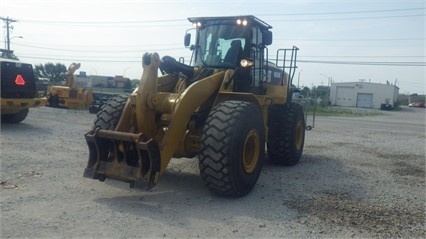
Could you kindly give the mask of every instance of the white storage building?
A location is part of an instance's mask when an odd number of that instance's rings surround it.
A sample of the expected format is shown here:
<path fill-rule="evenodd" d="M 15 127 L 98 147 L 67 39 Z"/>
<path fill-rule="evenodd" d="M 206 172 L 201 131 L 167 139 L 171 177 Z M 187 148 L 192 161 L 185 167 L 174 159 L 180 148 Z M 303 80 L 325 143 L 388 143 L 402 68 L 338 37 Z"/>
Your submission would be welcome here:
<path fill-rule="evenodd" d="M 366 82 L 346 82 L 344 83 L 332 83 L 330 91 L 330 101 L 331 105 L 339 106 L 352 107 L 369 108 L 373 108 L 380 109 L 382 104 L 388 103 L 393 106 L 397 102 L 397 98 L 399 93 L 399 89 L 397 86 L 389 84 L 372 83 Z"/>

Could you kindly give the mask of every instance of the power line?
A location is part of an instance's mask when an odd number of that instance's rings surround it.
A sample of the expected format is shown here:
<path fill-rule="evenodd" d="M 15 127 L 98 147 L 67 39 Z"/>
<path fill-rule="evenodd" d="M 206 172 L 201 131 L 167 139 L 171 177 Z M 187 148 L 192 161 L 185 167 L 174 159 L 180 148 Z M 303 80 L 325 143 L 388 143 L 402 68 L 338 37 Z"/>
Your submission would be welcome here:
<path fill-rule="evenodd" d="M 400 62 L 388 61 L 384 62 L 358 61 L 329 61 L 307 60 L 298 60 L 299 63 L 303 63 L 326 64 L 330 64 L 353 65 L 357 65 L 380 66 L 404 66 L 411 67 L 426 66 L 426 62 Z M 58 61 L 74 61 L 99 62 L 122 63 L 138 63 L 142 61 L 140 60 L 105 60 L 89 59 L 67 58 L 60 58 L 40 57 L 36 57 L 26 56 L 22 55 L 22 57 L 33 59 L 55 60 Z M 269 59 L 274 61 L 277 59 Z"/>
<path fill-rule="evenodd" d="M 385 56 L 385 55 L 380 56 L 370 55 L 359 55 L 355 56 L 347 55 L 331 55 L 327 56 L 321 55 L 304 55 L 298 57 L 299 59 L 310 58 L 426 58 L 426 56 L 414 55 L 389 55 Z M 133 59 L 137 58 L 138 59 L 140 58 L 140 54 L 137 52 L 142 52 L 140 51 L 135 51 L 132 53 L 137 53 L 137 55 L 138 56 L 121 56 L 113 55 L 115 56 L 95 55 L 81 55 L 73 56 L 69 55 L 66 57 L 89 58 L 96 58 L 98 57 L 104 59 L 109 59 L 113 58 L 118 59 Z M 63 55 L 42 54 L 44 55 L 42 56 L 49 57 L 63 57 Z M 41 54 L 26 54 L 22 55 L 21 53 L 21 56 L 30 57 L 38 56 Z M 270 59 L 274 57 L 269 56 Z"/>
<path fill-rule="evenodd" d="M 35 21 L 21 20 L 21 22 L 34 23 L 49 25 L 64 25 L 82 27 L 98 27 L 111 28 L 116 27 L 125 28 L 148 27 L 181 27 L 188 26 L 188 24 L 152 24 L 153 22 L 140 21 L 131 23 L 121 22 L 109 22 L 105 23 L 101 22 L 65 22 Z M 328 18 L 296 19 L 267 19 L 268 22 L 296 22 L 319 21 L 334 21 L 357 20 L 385 19 L 394 18 L 424 17 L 426 14 L 412 14 L 410 15 L 402 15 L 384 16 L 362 17 L 336 18 Z M 158 21 L 155 23 L 162 23 L 162 21 Z"/>
<path fill-rule="evenodd" d="M 158 46 L 162 47 L 167 46 L 173 46 L 182 45 L 182 43 L 166 44 L 155 44 L 123 45 L 119 46 L 115 45 L 74 45 L 54 44 L 34 43 L 30 44 L 26 43 L 19 42 L 14 44 L 24 46 L 30 47 L 35 46 L 39 47 L 44 46 L 65 47 L 86 48 L 138 48 L 138 50 L 141 46 L 146 47 L 151 47 Z M 361 41 L 422 41 L 426 40 L 426 37 L 420 38 L 377 38 L 355 39 L 303 39 L 279 38 L 275 38 L 274 41 L 305 41 L 310 42 L 308 41 L 319 42 L 338 42 Z"/>
<path fill-rule="evenodd" d="M 116 27 L 125 28 L 148 27 L 178 27 L 189 26 L 186 20 L 184 24 L 183 22 L 184 19 L 176 19 L 174 20 L 163 20 L 131 21 L 127 21 L 105 22 L 92 22 L 86 21 L 82 22 L 68 21 L 52 21 L 30 20 L 21 20 L 21 22 L 29 24 L 37 24 L 54 26 L 58 26 L 62 25 L 78 27 L 90 27 L 109 28 Z"/>
<path fill-rule="evenodd" d="M 346 41 L 344 42 L 351 41 L 418 41 L 425 40 L 426 38 L 424 37 L 420 38 L 375 38 L 357 39 L 295 39 L 277 38 L 273 40 L 275 40 L 297 41 Z"/>
<path fill-rule="evenodd" d="M 41 57 L 31 57 L 22 55 L 22 57 L 30 59 L 40 59 L 47 60 L 66 61 L 72 61 L 91 62 L 101 62 L 120 63 L 134 63 L 141 62 L 141 60 L 135 61 L 137 60 L 105 60 L 87 59 L 82 60 L 84 59 L 72 58 L 59 58 Z"/>
<path fill-rule="evenodd" d="M 145 51 L 144 49 L 130 50 L 114 50 L 108 49 L 107 51 L 105 50 L 83 50 L 67 49 L 55 48 L 47 47 L 35 46 L 19 43 L 15 43 L 15 45 L 18 45 L 26 47 L 36 48 L 41 49 L 58 51 L 73 52 L 79 52 L 98 53 L 102 54 L 107 53 L 131 53 Z M 170 50 L 168 51 L 176 50 L 180 50 L 184 48 L 168 48 L 166 49 L 153 49 L 150 51 L 163 51 Z"/>
<path fill-rule="evenodd" d="M 147 28 L 166 27 L 186 27 L 189 25 L 187 24 L 159 24 L 155 25 L 151 24 L 135 25 L 126 24 L 118 23 L 116 25 L 110 24 L 111 25 L 103 24 L 98 25 L 94 24 L 77 24 L 73 23 L 69 24 L 55 24 L 47 23 L 44 25 L 56 26 L 67 25 L 65 26 L 72 27 L 87 27 L 106 28 Z"/>
<path fill-rule="evenodd" d="M 426 56 L 422 55 L 424 56 L 417 55 L 409 56 L 404 55 L 402 56 L 391 55 L 393 56 L 371 56 L 366 55 L 362 56 L 353 56 L 345 55 L 339 56 L 335 55 L 329 56 L 307 55 L 301 56 L 302 57 L 308 57 L 325 58 L 426 58 Z"/>
<path fill-rule="evenodd" d="M 426 66 L 426 62 L 374 62 L 354 61 L 324 61 L 306 60 L 298 60 L 298 62 L 308 63 L 325 64 L 334 64 L 353 65 L 361 65 L 380 66 L 414 66 L 412 67 L 419 66 Z"/>
<path fill-rule="evenodd" d="M 161 20 L 150 20 L 130 21 L 111 21 L 103 22 L 97 21 L 99 22 L 80 21 L 82 22 L 76 21 L 53 21 L 33 20 L 21 20 L 21 22 L 35 23 L 48 24 L 107 24 L 105 25 L 114 24 L 143 24 L 154 23 L 175 22 L 183 21 L 187 22 L 189 20 L 185 19 L 165 19 Z"/>
<path fill-rule="evenodd" d="M 150 46 L 148 47 L 161 46 L 159 47 L 170 46 L 183 45 L 183 42 L 176 43 L 172 44 L 148 44 L 128 45 L 99 45 L 101 44 L 93 45 L 81 45 L 61 44 L 50 44 L 34 42 L 32 43 L 27 43 L 23 41 L 19 42 L 21 43 L 17 43 L 17 45 L 24 45 L 29 47 L 32 46 L 44 46 L 57 47 L 86 48 L 138 48 L 138 50 L 141 46 L 145 47 Z"/>
<path fill-rule="evenodd" d="M 341 18 L 329 18 L 309 19 L 292 19 L 284 20 L 286 19 L 276 20 L 267 20 L 270 22 L 276 21 L 277 22 L 295 22 L 314 21 L 334 21 L 339 20 L 337 21 L 350 20 L 360 20 L 379 19 L 398 18 L 413 17 L 426 16 L 426 14 L 413 14 L 411 15 L 407 15 L 387 16 L 383 16 L 365 17 L 361 17 Z"/>
<path fill-rule="evenodd" d="M 113 52 L 120 53 L 145 51 L 139 47 L 143 45 L 134 45 L 122 46 L 119 48 L 137 48 L 134 50 L 116 50 L 117 46 L 110 45 L 110 46 L 105 45 L 101 46 L 100 45 L 94 46 L 76 45 L 52 45 L 55 46 L 70 48 L 111 48 L 107 50 L 101 49 L 103 50 L 83 50 L 69 49 L 50 47 L 43 47 L 46 46 L 52 46 L 51 44 L 37 44 L 37 45 L 21 43 L 15 43 L 15 45 L 33 48 L 61 51 L 78 52 L 108 53 Z M 318 41 L 318 42 L 322 41 L 327 42 L 327 41 L 338 42 L 361 41 L 410 41 L 425 40 L 426 38 L 385 38 L 375 39 L 371 38 L 367 39 L 291 39 L 277 38 L 276 41 Z M 155 50 L 182 50 L 184 49 L 179 47 L 175 48 L 167 48 L 155 49 L 154 46 L 159 47 L 172 46 L 176 46 L 179 44 L 150 44 L 148 45 L 144 44 L 143 47 L 151 47 Z"/>
<path fill-rule="evenodd" d="M 290 16 L 294 15 L 298 16 L 303 15 L 327 15 L 346 14 L 369 13 L 388 12 L 403 11 L 424 10 L 426 8 L 406 8 L 404 9 L 393 9 L 377 10 L 357 11 L 336 12 L 321 12 L 313 13 L 290 13 L 270 14 L 258 14 L 258 16 Z"/>
<path fill-rule="evenodd" d="M 21 22 L 28 23 L 40 24 L 75 25 L 81 26 L 88 25 L 108 25 L 104 27 L 139 27 L 134 24 L 144 24 L 143 27 L 148 27 L 147 23 L 148 24 L 157 24 L 155 25 L 151 25 L 152 27 L 161 26 L 157 23 L 167 23 L 180 22 L 187 21 L 187 19 L 169 19 L 151 20 L 129 21 L 108 21 L 104 22 L 98 21 L 97 22 L 93 21 L 46 21 L 40 20 L 22 19 Z M 258 14 L 258 16 L 300 16 L 323 15 L 328 15 L 351 14 L 369 13 L 388 12 L 397 12 L 419 10 L 423 10 L 426 8 L 406 8 L 404 9 L 389 9 L 379 10 L 357 11 L 331 12 L 327 12 L 319 13 L 321 12 L 311 13 L 293 13 L 271 14 Z M 420 14 L 402 15 L 386 16 L 358 17 L 346 18 L 313 19 L 270 19 L 271 22 L 276 21 L 318 21 L 341 20 L 357 20 L 372 19 L 389 18 L 393 18 L 414 17 L 425 16 L 424 12 Z M 112 26 L 116 24 L 129 24 L 133 26 L 126 25 Z M 184 26 L 182 25 L 169 25 L 172 26 Z"/>
<path fill-rule="evenodd" d="M 103 56 L 97 55 L 68 55 L 66 56 L 62 55 L 46 54 L 42 54 L 42 56 L 52 58 L 57 58 L 68 57 L 79 58 L 83 59 L 84 58 L 90 58 L 95 59 L 93 58 L 108 59 L 127 59 L 125 60 L 132 59 L 140 59 L 143 54 L 144 53 L 138 53 L 137 55 L 131 56 L 107 56 L 101 55 Z M 40 54 L 20 54 L 20 56 L 27 57 L 40 57 Z"/>

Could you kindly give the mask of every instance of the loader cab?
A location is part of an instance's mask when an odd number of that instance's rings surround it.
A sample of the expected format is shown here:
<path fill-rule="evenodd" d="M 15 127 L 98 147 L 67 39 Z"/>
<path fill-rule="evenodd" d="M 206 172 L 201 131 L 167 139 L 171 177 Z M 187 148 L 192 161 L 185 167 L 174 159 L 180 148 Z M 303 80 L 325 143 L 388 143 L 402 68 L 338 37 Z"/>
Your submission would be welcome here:
<path fill-rule="evenodd" d="M 247 92 L 254 88 L 261 89 L 268 80 L 268 51 L 267 46 L 272 43 L 272 33 L 270 30 L 272 27 L 254 16 L 243 16 L 239 17 L 212 17 L 188 18 L 192 22 L 195 28 L 195 43 L 190 46 L 191 34 L 185 35 L 185 46 L 190 47 L 193 51 L 191 62 L 191 66 L 220 69 L 236 69 L 235 84 L 235 91 Z M 249 65 L 241 66 L 241 60 L 248 60 Z"/>

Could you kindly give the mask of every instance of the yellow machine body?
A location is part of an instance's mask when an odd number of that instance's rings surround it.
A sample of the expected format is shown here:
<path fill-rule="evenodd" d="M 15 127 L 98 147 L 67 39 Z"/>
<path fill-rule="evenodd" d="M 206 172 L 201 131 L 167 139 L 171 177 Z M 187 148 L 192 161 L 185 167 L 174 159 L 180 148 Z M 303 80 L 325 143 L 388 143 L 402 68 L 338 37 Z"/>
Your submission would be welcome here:
<path fill-rule="evenodd" d="M 282 72 L 279 83 L 268 80 L 248 91 L 244 92 L 235 90 L 238 73 L 246 70 L 240 67 L 194 67 L 189 70 L 185 67 L 175 72 L 186 72 L 186 74 L 166 74 L 158 76 L 159 68 L 167 59 L 161 59 L 157 53 L 150 54 L 146 53 L 142 59 L 143 72 L 139 86 L 130 96 L 125 103 L 117 123 L 110 127 L 95 127 L 85 135 L 89 150 L 89 160 L 83 176 L 103 181 L 108 178 L 128 182 L 132 184 L 143 181 L 147 182 L 148 188 L 153 188 L 165 172 L 172 158 L 191 158 L 200 153 L 202 132 L 206 130 L 206 114 L 212 114 L 212 109 L 225 102 L 248 102 L 253 112 L 259 112 L 261 125 L 244 131 L 247 135 L 242 138 L 243 142 L 242 146 L 245 150 L 242 155 L 243 174 L 250 174 L 255 171 L 264 149 L 263 143 L 268 137 L 268 118 L 270 107 L 274 105 L 284 105 L 288 103 L 289 97 L 289 77 L 287 73 Z M 303 149 L 304 129 L 299 129 L 299 140 L 294 143 Z M 247 190 L 241 192 L 236 189 L 236 195 L 244 195 Z M 239 81 L 249 80 L 240 77 Z M 262 94 L 257 93 L 260 88 Z"/>

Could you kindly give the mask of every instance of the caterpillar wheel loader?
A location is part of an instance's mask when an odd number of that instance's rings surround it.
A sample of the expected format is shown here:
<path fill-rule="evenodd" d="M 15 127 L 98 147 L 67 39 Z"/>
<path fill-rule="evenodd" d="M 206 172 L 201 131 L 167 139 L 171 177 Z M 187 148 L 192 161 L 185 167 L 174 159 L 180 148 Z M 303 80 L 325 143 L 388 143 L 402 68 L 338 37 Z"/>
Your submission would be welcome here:
<path fill-rule="evenodd" d="M 265 155 L 265 147 L 270 160 L 276 164 L 290 166 L 298 163 L 303 151 L 305 132 L 305 122 L 303 109 L 299 104 L 291 102 L 291 92 L 290 88 L 296 67 L 297 47 L 278 50 L 275 63 L 268 61 L 268 47 L 272 42 L 271 26 L 254 16 L 241 16 L 237 17 L 210 17 L 188 18 L 194 25 L 195 41 L 191 46 L 192 35 L 187 31 L 184 45 L 192 50 L 191 64 L 186 65 L 169 56 L 160 57 L 157 53 L 145 53 L 142 58 L 143 71 L 139 87 L 128 97 L 120 96 L 108 102 L 98 113 L 92 130 L 86 133 L 85 137 L 89 150 L 89 158 L 83 176 L 102 181 L 110 179 L 128 182 L 131 187 L 140 182 L 147 185 L 148 190 L 156 185 L 164 174 L 171 159 L 198 157 L 201 177 L 208 189 L 219 195 L 233 197 L 243 196 L 249 193 L 255 185 L 260 174 Z"/>
<path fill-rule="evenodd" d="M 52 86 L 48 87 L 48 93 L 47 97 L 48 101 L 48 106 L 57 108 L 80 109 L 87 109 L 91 103 L 93 99 L 93 94 L 91 89 L 77 88 L 73 88 L 74 82 L 74 74 L 76 70 L 80 68 L 80 63 L 71 63 L 67 70 L 66 77 L 66 83 L 62 86 Z"/>
<path fill-rule="evenodd" d="M 33 68 L 31 64 L 21 62 L 17 60 L 2 58 L 0 56 L 0 71 L 1 93 L 0 97 L 1 121 L 3 123 L 19 123 L 26 119 L 29 112 L 29 108 L 33 108 L 45 106 L 47 102 L 47 99 L 39 94 L 36 89 L 36 83 L 34 75 Z M 1 50 L 7 54 L 12 54 L 12 51 Z"/>

